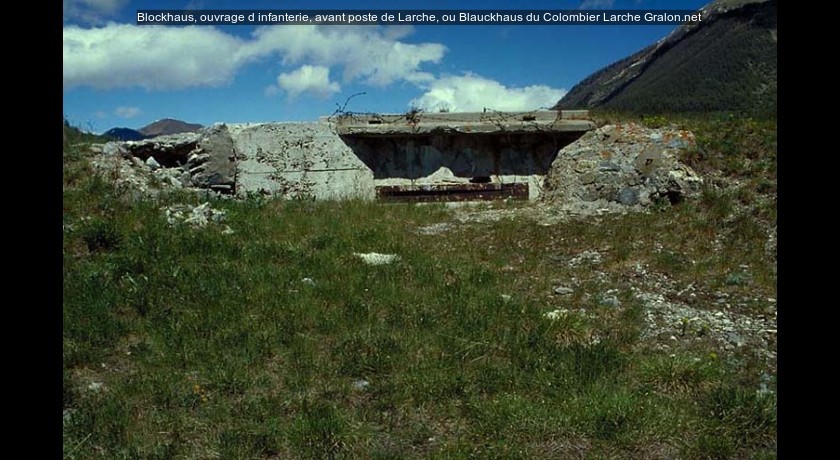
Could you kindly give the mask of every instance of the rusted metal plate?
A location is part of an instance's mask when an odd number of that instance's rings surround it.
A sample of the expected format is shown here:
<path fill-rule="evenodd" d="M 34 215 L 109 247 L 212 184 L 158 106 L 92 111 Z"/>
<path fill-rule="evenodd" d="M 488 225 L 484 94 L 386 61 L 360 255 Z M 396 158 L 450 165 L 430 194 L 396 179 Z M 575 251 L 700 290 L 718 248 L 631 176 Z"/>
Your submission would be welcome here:
<path fill-rule="evenodd" d="M 449 184 L 390 186 L 376 186 L 376 192 L 377 198 L 382 201 L 417 202 L 477 201 L 485 201 L 506 199 L 529 200 L 529 183 L 491 184 Z"/>

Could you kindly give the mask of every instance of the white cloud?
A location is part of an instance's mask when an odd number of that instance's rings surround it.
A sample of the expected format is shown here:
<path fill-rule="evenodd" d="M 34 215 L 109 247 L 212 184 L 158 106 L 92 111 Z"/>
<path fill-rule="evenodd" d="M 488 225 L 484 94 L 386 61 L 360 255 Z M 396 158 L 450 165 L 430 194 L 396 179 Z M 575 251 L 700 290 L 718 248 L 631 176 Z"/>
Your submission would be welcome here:
<path fill-rule="evenodd" d="M 277 79 L 277 87 L 286 91 L 290 98 L 294 98 L 305 92 L 310 92 L 320 97 L 326 97 L 333 93 L 341 91 L 338 83 L 329 81 L 329 68 L 322 66 L 315 66 L 305 65 L 292 72 L 280 74 Z"/>
<path fill-rule="evenodd" d="M 139 87 L 149 90 L 168 90 L 192 87 L 215 87 L 230 84 L 243 66 L 258 60 L 277 59 L 284 67 L 296 69 L 279 74 L 276 83 L 264 87 L 264 94 L 271 96 L 283 91 L 292 98 L 307 92 L 323 97 L 340 91 L 339 82 L 330 80 L 331 72 L 340 74 L 339 80 L 346 83 L 355 81 L 374 86 L 384 86 L 397 82 L 408 82 L 422 87 L 427 91 L 411 103 L 430 111 L 445 108 L 454 111 L 481 110 L 486 107 L 496 110 L 531 110 L 554 105 L 567 91 L 542 85 L 507 87 L 495 81 L 473 74 L 437 78 L 423 69 L 424 65 L 439 63 L 448 49 L 440 43 L 408 43 L 401 40 L 413 32 L 413 27 L 345 26 L 290 26 L 257 28 L 250 37 L 239 37 L 208 26 L 175 27 L 108 23 L 100 27 L 65 26 L 63 41 L 63 80 L 65 89 L 83 86 L 104 89 Z"/>
<path fill-rule="evenodd" d="M 174 89 L 195 86 L 219 86 L 231 82 L 236 71 L 247 59 L 240 53 L 243 41 L 211 27 L 197 26 L 181 27 L 120 25 L 111 23 L 104 27 L 87 29 L 74 26 L 64 27 L 63 40 L 63 80 L 65 88 L 85 85 L 100 89 L 108 89 L 120 87 L 140 87 L 150 90 Z"/>
<path fill-rule="evenodd" d="M 383 86 L 399 81 L 419 82 L 432 81 L 432 75 L 420 69 L 424 64 L 440 62 L 446 50 L 443 45 L 435 43 L 409 44 L 398 40 L 413 30 L 409 28 L 366 26 L 290 26 L 257 28 L 250 39 L 239 38 L 208 26 L 168 27 L 110 23 L 98 28 L 64 27 L 64 87 L 87 86 L 103 89 L 122 87 L 141 87 L 151 90 L 174 89 L 198 86 L 218 86 L 230 83 L 238 70 L 250 61 L 277 56 L 287 66 L 308 65 L 326 67 L 341 66 L 344 81 L 360 80 L 370 85 Z"/>
<path fill-rule="evenodd" d="M 507 87 L 496 81 L 472 74 L 467 74 L 460 76 L 449 76 L 438 79 L 430 83 L 426 92 L 421 96 L 411 101 L 410 105 L 432 113 L 445 109 L 453 112 L 476 111 L 481 111 L 485 108 L 502 111 L 528 111 L 552 106 L 567 93 L 566 89 L 557 89 L 542 85 L 535 85 L 518 88 L 512 87 Z"/>
<path fill-rule="evenodd" d="M 125 118 L 127 119 L 132 118 L 140 114 L 141 110 L 136 107 L 123 106 L 115 108 L 114 112 L 115 115 L 121 118 Z"/>
<path fill-rule="evenodd" d="M 118 13 L 120 9 L 128 3 L 128 0 L 63 0 L 63 15 L 65 19 L 69 19 L 80 20 L 86 22 L 98 22 L 104 17 L 108 17 L 113 16 Z"/>
<path fill-rule="evenodd" d="M 584 0 L 578 9 L 608 9 L 613 7 L 615 2 L 614 0 Z"/>
<path fill-rule="evenodd" d="M 432 80 L 432 75 L 419 70 L 424 63 L 438 63 L 446 51 L 445 45 L 434 43 L 410 44 L 402 42 L 395 38 L 404 36 L 412 30 L 404 28 L 382 28 L 374 26 L 301 26 L 267 27 L 259 28 L 254 33 L 254 39 L 243 47 L 243 53 L 254 56 L 263 56 L 278 53 L 285 65 L 307 64 L 331 67 L 342 66 L 344 81 L 359 79 L 368 84 L 376 86 L 384 86 L 399 80 L 415 82 Z"/>

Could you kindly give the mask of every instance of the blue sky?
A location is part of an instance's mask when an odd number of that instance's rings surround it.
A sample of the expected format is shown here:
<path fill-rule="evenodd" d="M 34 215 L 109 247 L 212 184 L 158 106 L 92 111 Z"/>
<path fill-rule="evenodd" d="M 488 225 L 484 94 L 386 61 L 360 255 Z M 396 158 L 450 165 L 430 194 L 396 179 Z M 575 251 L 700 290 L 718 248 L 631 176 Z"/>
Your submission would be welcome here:
<path fill-rule="evenodd" d="M 137 9 L 525 9 L 699 9 L 709 0 L 406 0 L 310 1 L 286 0 L 161 0 L 64 0 L 63 67 L 63 112 L 70 122 L 97 133 L 117 126 L 139 128 L 160 118 L 175 118 L 206 125 L 220 122 L 310 121 L 331 113 L 352 94 L 365 92 L 351 100 L 345 109 L 358 112 L 402 113 L 414 106 L 428 111 L 504 110 L 532 110 L 553 105 L 562 95 L 589 74 L 666 36 L 675 26 L 568 26 L 562 25 L 540 26 L 483 25 L 479 26 L 189 26 L 134 26 Z"/>

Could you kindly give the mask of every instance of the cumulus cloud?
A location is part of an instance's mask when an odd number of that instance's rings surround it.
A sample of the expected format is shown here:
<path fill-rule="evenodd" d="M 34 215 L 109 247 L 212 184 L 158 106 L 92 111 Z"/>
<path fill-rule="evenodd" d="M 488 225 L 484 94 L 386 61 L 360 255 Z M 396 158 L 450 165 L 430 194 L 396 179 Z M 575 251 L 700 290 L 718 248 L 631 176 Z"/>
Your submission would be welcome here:
<path fill-rule="evenodd" d="M 63 0 L 63 15 L 65 19 L 76 20 L 87 22 L 98 22 L 105 17 L 110 17 L 118 13 L 121 8 L 127 4 L 128 0 Z"/>
<path fill-rule="evenodd" d="M 132 118 L 140 114 L 141 110 L 136 107 L 123 106 L 115 108 L 114 112 L 115 115 L 121 118 L 125 118 L 127 119 Z"/>
<path fill-rule="evenodd" d="M 112 23 L 104 27 L 87 29 L 76 26 L 63 27 L 63 81 L 65 89 L 83 85 L 99 89 L 110 89 L 120 87 L 140 87 L 150 90 L 176 89 L 194 86 L 219 86 L 231 82 L 237 70 L 249 57 L 242 54 L 243 40 L 224 33 L 212 27 L 196 26 L 182 27 L 152 26 L 140 26 Z"/>
<path fill-rule="evenodd" d="M 578 9 L 608 9 L 613 7 L 615 2 L 614 0 L 584 0 Z"/>
<path fill-rule="evenodd" d="M 376 86 L 384 86 L 400 80 L 412 82 L 428 81 L 433 78 L 431 74 L 419 70 L 422 64 L 440 62 L 446 50 L 445 45 L 434 43 L 410 44 L 399 41 L 396 37 L 402 38 L 413 29 L 401 28 L 382 28 L 374 26 L 300 26 L 262 27 L 254 31 L 254 39 L 243 47 L 243 53 L 254 56 L 263 56 L 275 53 L 281 54 L 283 64 L 292 65 L 303 63 L 331 67 L 337 65 L 343 67 L 343 77 L 345 81 L 360 79 L 365 83 Z"/>
<path fill-rule="evenodd" d="M 557 89 L 542 85 L 535 85 L 518 88 L 514 87 L 508 87 L 496 81 L 473 74 L 467 74 L 460 76 L 448 76 L 435 80 L 429 84 L 426 93 L 411 101 L 409 105 L 431 112 L 446 110 L 454 112 L 473 111 L 481 111 L 485 108 L 502 111 L 529 111 L 552 106 L 567 93 L 565 89 Z"/>
<path fill-rule="evenodd" d="M 280 74 L 277 79 L 277 87 L 285 91 L 292 99 L 305 92 L 309 92 L 320 97 L 326 97 L 333 93 L 341 91 L 338 83 L 329 81 L 329 68 L 322 66 L 315 66 L 305 65 L 292 72 Z"/>
<path fill-rule="evenodd" d="M 108 23 L 100 27 L 64 26 L 63 42 L 63 80 L 65 89 L 83 86 L 104 89 L 139 87 L 148 90 L 169 90 L 193 87 L 216 87 L 230 84 L 245 65 L 260 60 L 276 60 L 289 70 L 280 74 L 275 83 L 263 88 L 267 96 L 284 93 L 293 98 L 305 93 L 326 97 L 341 90 L 340 82 L 356 82 L 381 87 L 397 82 L 409 82 L 424 89 L 425 93 L 410 102 L 414 105 L 429 110 L 469 111 L 490 108 L 497 110 L 530 110 L 554 105 L 567 91 L 542 85 L 507 87 L 498 82 L 473 74 L 437 78 L 423 68 L 427 65 L 439 63 L 447 51 L 444 45 L 437 43 L 409 43 L 403 40 L 415 30 L 410 26 L 309 26 L 259 27 L 248 38 L 232 35 L 214 27 L 202 26 L 175 27 Z M 119 4 L 120 0 L 78 0 L 85 1 Z"/>
<path fill-rule="evenodd" d="M 441 44 L 433 43 L 412 44 L 399 41 L 413 29 L 370 26 L 302 26 L 264 27 L 256 29 L 251 37 L 243 39 L 207 26 L 169 27 L 109 23 L 99 28 L 63 27 L 64 87 L 87 86 L 103 89 L 122 87 L 142 87 L 150 90 L 175 89 L 198 86 L 217 86 L 229 83 L 242 66 L 257 59 L 276 57 L 286 66 L 307 65 L 325 67 L 341 66 L 344 81 L 360 80 L 369 85 L 384 86 L 398 81 L 423 82 L 432 81 L 434 76 L 420 69 L 425 63 L 439 63 L 447 49 Z"/>

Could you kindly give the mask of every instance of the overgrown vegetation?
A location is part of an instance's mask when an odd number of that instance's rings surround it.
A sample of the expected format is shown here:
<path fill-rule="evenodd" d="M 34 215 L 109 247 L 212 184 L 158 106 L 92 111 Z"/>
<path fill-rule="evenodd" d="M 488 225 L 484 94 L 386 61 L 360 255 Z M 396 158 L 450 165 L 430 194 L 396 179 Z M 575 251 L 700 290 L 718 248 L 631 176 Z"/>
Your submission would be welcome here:
<path fill-rule="evenodd" d="M 645 308 L 629 291 L 628 268 L 640 263 L 682 285 L 695 284 L 701 292 L 722 292 L 733 298 L 775 297 L 775 257 L 768 257 L 763 230 L 775 221 L 775 169 L 775 135 L 766 124 L 734 120 L 692 122 L 700 144 L 689 160 L 721 179 L 739 179 L 741 187 L 710 186 L 703 198 L 660 212 L 571 221 L 551 227 L 515 220 L 461 226 L 436 235 L 417 235 L 418 227 L 452 220 L 445 206 L 348 202 L 271 201 L 255 197 L 245 201 L 211 200 L 212 207 L 226 210 L 232 235 L 213 227 L 168 226 L 160 208 L 176 203 L 199 204 L 197 196 L 176 193 L 140 200 L 91 173 L 80 146 L 65 154 L 64 230 L 64 447 L 68 458 L 774 458 L 776 429 L 775 393 L 758 391 L 765 367 L 746 353 L 722 351 L 710 343 L 668 351 L 651 348 L 641 337 Z M 367 266 L 352 252 L 398 253 L 402 259 L 390 265 Z M 571 256 L 596 248 L 604 258 L 597 267 L 568 264 Z M 553 294 L 552 288 L 575 278 L 580 286 L 569 298 Z M 622 309 L 603 305 L 605 292 L 615 292 Z M 549 319 L 545 313 L 563 308 L 574 312 Z M 701 308 L 714 308 L 710 298 L 694 300 Z M 769 188 L 742 188 L 766 180 Z"/>

